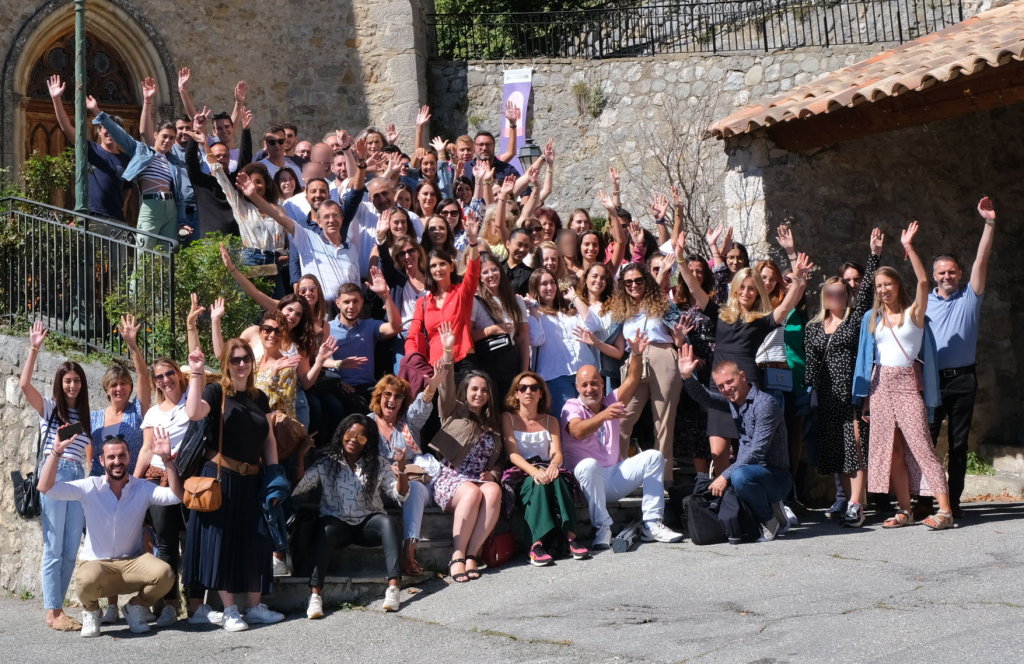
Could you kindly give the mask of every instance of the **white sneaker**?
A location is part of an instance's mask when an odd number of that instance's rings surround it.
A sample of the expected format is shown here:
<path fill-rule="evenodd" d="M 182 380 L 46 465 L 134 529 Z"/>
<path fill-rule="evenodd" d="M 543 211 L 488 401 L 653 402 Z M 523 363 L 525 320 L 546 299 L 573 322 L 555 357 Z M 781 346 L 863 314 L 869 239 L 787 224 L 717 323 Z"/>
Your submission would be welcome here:
<path fill-rule="evenodd" d="M 246 611 L 245 618 L 248 623 L 271 624 L 279 622 L 284 619 L 284 614 L 270 610 L 266 604 L 262 603 Z"/>
<path fill-rule="evenodd" d="M 94 611 L 82 611 L 82 621 L 81 636 L 86 638 L 100 636 L 101 613 L 98 609 Z"/>
<path fill-rule="evenodd" d="M 323 617 L 323 604 L 321 596 L 317 594 L 311 594 L 307 611 L 307 619 L 317 619 Z"/>
<path fill-rule="evenodd" d="M 223 624 L 224 614 L 213 610 L 208 604 L 202 604 L 188 620 L 189 624 L 213 624 L 219 626 Z"/>
<path fill-rule="evenodd" d="M 609 526 L 601 526 L 598 529 L 593 541 L 591 549 L 596 550 L 601 550 L 610 549 L 612 540 L 611 530 Z"/>
<path fill-rule="evenodd" d="M 144 633 L 150 631 L 150 627 L 146 620 L 145 608 L 129 603 L 124 605 L 123 610 L 124 615 L 129 627 L 130 631 L 134 633 Z"/>
<path fill-rule="evenodd" d="M 792 526 L 799 526 L 800 524 L 799 520 L 792 509 L 789 506 L 783 505 L 783 510 L 789 525 Z"/>
<path fill-rule="evenodd" d="M 156 616 L 151 609 L 151 607 L 140 607 L 142 611 L 142 616 L 146 622 L 151 622 L 156 620 Z"/>
<path fill-rule="evenodd" d="M 178 611 L 173 605 L 165 605 L 156 622 L 156 626 L 162 628 L 168 627 L 174 625 L 178 620 Z"/>
<path fill-rule="evenodd" d="M 399 610 L 400 606 L 400 588 L 397 586 L 391 586 L 389 585 L 386 590 L 384 603 L 383 604 L 383 610 L 386 612 L 395 612 Z"/>
<path fill-rule="evenodd" d="M 274 577 L 291 575 L 286 561 L 273 556 L 273 575 Z"/>
<path fill-rule="evenodd" d="M 120 619 L 120 615 L 116 604 L 110 604 L 102 616 L 100 624 L 112 624 L 117 623 Z"/>
<path fill-rule="evenodd" d="M 761 524 L 760 528 L 762 535 L 755 541 L 760 542 L 768 542 L 773 541 L 779 532 L 780 528 L 779 522 L 773 517 L 768 523 Z"/>
<path fill-rule="evenodd" d="M 779 502 L 772 503 L 771 506 L 773 513 L 774 519 L 779 526 L 775 536 L 787 533 L 791 526 L 785 511 L 785 507 L 782 501 L 777 501 Z"/>
<path fill-rule="evenodd" d="M 234 632 L 246 631 L 249 627 L 248 623 L 243 619 L 238 610 L 236 604 L 224 609 L 223 616 L 223 626 L 227 631 Z"/>
<path fill-rule="evenodd" d="M 651 542 L 672 543 L 682 541 L 683 535 L 672 530 L 665 526 L 660 520 L 646 522 L 643 524 L 641 532 L 641 540 L 647 542 Z"/>

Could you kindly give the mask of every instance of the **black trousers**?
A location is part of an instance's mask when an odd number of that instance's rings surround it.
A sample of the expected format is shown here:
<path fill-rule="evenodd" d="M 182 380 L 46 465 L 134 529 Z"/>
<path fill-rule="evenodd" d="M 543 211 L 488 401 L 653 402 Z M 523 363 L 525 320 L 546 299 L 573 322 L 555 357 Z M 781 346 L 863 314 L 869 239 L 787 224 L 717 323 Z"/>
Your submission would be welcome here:
<path fill-rule="evenodd" d="M 950 378 L 940 378 L 941 405 L 936 408 L 933 422 L 929 425 L 933 444 L 937 444 L 942 422 L 948 417 L 948 432 L 949 460 L 948 465 L 950 502 L 958 504 L 964 488 L 968 451 L 968 445 L 977 391 L 977 380 L 974 371 Z"/>
<path fill-rule="evenodd" d="M 367 547 L 382 546 L 384 551 L 386 574 L 387 578 L 401 578 L 400 557 L 400 545 L 401 537 L 399 528 L 387 514 L 378 513 L 369 516 L 358 524 L 352 525 L 331 516 L 320 516 L 317 526 L 317 532 L 313 547 L 313 568 L 309 582 L 311 587 L 322 587 L 327 573 L 331 551 L 353 544 Z"/>
<path fill-rule="evenodd" d="M 149 514 L 154 528 L 158 559 L 168 564 L 175 573 L 176 582 L 163 599 L 178 601 L 178 588 L 177 579 L 180 568 L 180 537 L 186 530 L 186 520 L 185 507 L 181 504 L 167 506 L 153 505 L 149 507 Z"/>

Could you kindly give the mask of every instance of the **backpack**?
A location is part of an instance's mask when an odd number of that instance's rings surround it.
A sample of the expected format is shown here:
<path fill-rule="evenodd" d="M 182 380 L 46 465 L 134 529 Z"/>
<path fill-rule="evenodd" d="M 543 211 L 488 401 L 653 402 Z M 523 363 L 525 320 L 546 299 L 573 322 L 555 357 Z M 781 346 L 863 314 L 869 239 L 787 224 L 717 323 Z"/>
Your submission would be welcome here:
<path fill-rule="evenodd" d="M 691 541 L 697 545 L 707 545 L 727 542 L 728 538 L 725 528 L 717 515 L 718 499 L 713 496 L 709 488 L 712 481 L 706 473 L 699 473 L 692 494 L 682 499 L 682 519 L 686 526 Z"/>

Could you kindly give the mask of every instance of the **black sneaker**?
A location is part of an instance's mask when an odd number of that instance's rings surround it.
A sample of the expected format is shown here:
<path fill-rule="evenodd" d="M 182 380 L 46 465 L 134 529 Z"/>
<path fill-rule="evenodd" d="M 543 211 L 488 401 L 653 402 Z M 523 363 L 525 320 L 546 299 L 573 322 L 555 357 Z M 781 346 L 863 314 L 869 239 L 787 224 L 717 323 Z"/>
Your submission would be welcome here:
<path fill-rule="evenodd" d="M 844 500 L 837 500 L 831 508 L 825 512 L 825 518 L 832 519 L 842 518 L 846 513 L 848 509 L 848 502 Z"/>

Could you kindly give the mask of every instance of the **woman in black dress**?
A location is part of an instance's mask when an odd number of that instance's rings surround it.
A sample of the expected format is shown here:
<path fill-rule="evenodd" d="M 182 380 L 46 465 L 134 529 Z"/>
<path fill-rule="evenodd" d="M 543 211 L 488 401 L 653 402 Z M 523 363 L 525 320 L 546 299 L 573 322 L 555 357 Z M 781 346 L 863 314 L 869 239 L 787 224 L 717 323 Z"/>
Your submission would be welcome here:
<path fill-rule="evenodd" d="M 219 509 L 208 512 L 193 512 L 188 521 L 184 561 L 184 583 L 194 589 L 200 587 L 218 590 L 225 609 L 223 614 L 212 611 L 208 605 L 201 606 L 189 621 L 222 624 L 229 632 L 248 629 L 248 623 L 273 623 L 283 619 L 283 615 L 268 609 L 261 601 L 261 595 L 271 591 L 273 542 L 261 506 L 262 464 L 273 465 L 278 462 L 268 397 L 254 386 L 254 356 L 248 342 L 235 338 L 227 341 L 220 359 L 223 375 L 220 381 L 203 386 L 205 378 L 204 354 L 198 348 L 189 354 L 190 382 L 186 410 L 189 419 L 195 421 L 210 418 L 208 424 L 215 432 L 220 430 L 221 406 L 223 402 L 223 439 L 220 480 L 222 503 Z M 217 477 L 217 443 L 214 439 L 207 450 L 207 462 L 199 474 L 203 477 Z M 248 609 L 243 620 L 234 600 L 235 593 L 246 593 Z"/>
<path fill-rule="evenodd" d="M 876 227 L 871 234 L 870 250 L 859 293 L 855 296 L 852 289 L 839 277 L 832 277 L 825 282 L 821 292 L 821 309 L 804 330 L 806 359 L 805 384 L 817 389 L 818 405 L 818 472 L 822 474 L 839 474 L 844 494 L 849 498 L 844 524 L 856 527 L 862 525 L 864 518 L 860 505 L 866 482 L 865 458 L 856 426 L 859 408 L 852 404 L 852 383 L 858 352 L 860 330 L 863 317 L 872 306 L 874 297 L 874 273 L 878 267 L 885 236 Z"/>
<path fill-rule="evenodd" d="M 802 297 L 806 287 L 806 276 L 813 266 L 805 254 L 800 254 L 793 268 L 793 283 L 780 305 L 772 311 L 763 280 L 749 267 L 738 270 L 732 280 L 726 304 L 720 308 L 703 289 L 699 280 L 690 270 L 681 270 L 680 274 L 689 289 L 694 302 L 715 324 L 715 347 L 712 368 L 725 360 L 735 362 L 751 383 L 763 390 L 763 383 L 755 361 L 756 352 L 769 332 L 784 323 L 789 314 Z M 710 411 L 708 415 L 707 433 L 710 438 L 711 452 L 716 473 L 720 473 L 730 465 L 730 440 L 738 437 L 731 415 L 723 411 Z M 681 234 L 677 240 L 677 251 L 685 252 L 685 235 Z"/>

